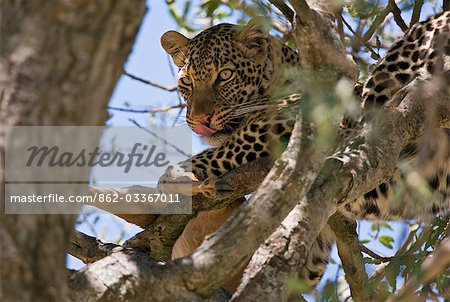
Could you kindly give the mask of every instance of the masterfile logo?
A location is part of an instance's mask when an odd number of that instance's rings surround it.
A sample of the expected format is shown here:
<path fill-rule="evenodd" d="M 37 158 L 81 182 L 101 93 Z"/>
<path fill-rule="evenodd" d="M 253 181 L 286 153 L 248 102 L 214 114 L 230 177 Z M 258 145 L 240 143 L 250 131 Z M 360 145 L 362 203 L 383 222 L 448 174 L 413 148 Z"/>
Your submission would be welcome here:
<path fill-rule="evenodd" d="M 188 159 L 192 153 L 191 130 L 187 127 L 162 128 L 154 127 L 143 128 L 137 127 L 126 127 L 28 126 L 6 127 L 5 184 L 6 200 L 12 201 L 5 208 L 7 213 L 77 213 L 78 209 L 73 208 L 75 203 L 78 207 L 82 204 L 115 203 L 123 206 L 113 211 L 124 213 L 190 213 L 191 196 L 165 195 L 155 189 L 159 179 L 170 165 L 175 165 Z M 127 189 L 127 195 L 117 194 L 121 188 L 137 187 L 146 188 L 145 192 L 136 192 Z M 106 189 L 100 194 L 86 194 L 92 187 Z M 145 209 L 130 207 L 130 203 L 146 203 Z"/>

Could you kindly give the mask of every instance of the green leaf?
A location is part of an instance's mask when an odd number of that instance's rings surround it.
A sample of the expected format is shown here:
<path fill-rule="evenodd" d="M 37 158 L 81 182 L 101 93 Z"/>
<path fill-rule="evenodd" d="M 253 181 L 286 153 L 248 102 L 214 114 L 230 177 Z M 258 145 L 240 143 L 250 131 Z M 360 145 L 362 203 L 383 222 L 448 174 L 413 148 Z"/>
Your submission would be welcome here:
<path fill-rule="evenodd" d="M 400 263 L 397 261 L 391 261 L 390 266 L 391 266 L 390 269 L 386 270 L 386 279 L 391 287 L 392 287 L 394 293 L 396 290 L 396 280 L 397 276 L 400 272 Z"/>
<path fill-rule="evenodd" d="M 378 231 L 380 227 L 380 224 L 378 223 L 372 223 L 371 228 L 372 231 Z"/>
<path fill-rule="evenodd" d="M 181 20 L 179 16 L 177 14 L 175 10 L 175 7 L 171 6 L 169 6 L 169 10 L 170 14 L 177 24 L 178 25 L 180 26 L 181 24 Z"/>
<path fill-rule="evenodd" d="M 339 298 L 337 294 L 338 289 L 335 283 L 328 280 L 327 281 L 327 282 L 323 288 L 322 290 L 322 294 L 323 298 L 322 301 L 339 301 Z"/>
<path fill-rule="evenodd" d="M 393 231 L 393 228 L 387 223 L 383 223 L 382 226 L 387 229 L 391 231 Z"/>
<path fill-rule="evenodd" d="M 311 290 L 311 287 L 307 284 L 305 280 L 300 279 L 296 278 L 291 278 L 287 280 L 286 285 L 286 286 L 294 292 L 303 292 Z"/>
<path fill-rule="evenodd" d="M 379 58 L 379 56 L 375 53 L 371 52 L 371 53 L 370 57 L 374 60 L 378 60 Z"/>
<path fill-rule="evenodd" d="M 379 237 L 379 241 L 385 246 L 391 249 L 393 249 L 393 247 L 391 243 L 395 242 L 394 241 L 394 239 L 392 237 L 383 235 Z"/>
<path fill-rule="evenodd" d="M 378 52 L 381 47 L 381 41 L 378 35 L 376 35 L 376 45 Z"/>
<path fill-rule="evenodd" d="M 185 4 L 184 10 L 183 11 L 183 15 L 185 16 L 189 13 L 191 5 L 191 1 L 187 1 Z"/>
<path fill-rule="evenodd" d="M 215 11 L 219 6 L 221 3 L 221 1 L 217 0 L 212 0 L 205 2 L 202 6 L 203 10 L 204 8 L 205 10 L 207 18 L 213 16 Z"/>

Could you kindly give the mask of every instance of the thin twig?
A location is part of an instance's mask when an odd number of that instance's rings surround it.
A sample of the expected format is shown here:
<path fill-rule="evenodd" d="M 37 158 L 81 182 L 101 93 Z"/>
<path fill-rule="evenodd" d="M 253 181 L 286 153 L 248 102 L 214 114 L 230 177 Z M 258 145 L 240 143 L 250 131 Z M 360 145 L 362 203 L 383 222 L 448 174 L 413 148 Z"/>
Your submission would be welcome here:
<path fill-rule="evenodd" d="M 177 108 L 183 109 L 187 106 L 186 105 L 185 103 L 180 103 L 180 104 L 168 106 L 168 107 L 163 108 L 141 109 L 143 110 L 138 109 L 124 108 L 109 106 L 108 105 L 107 109 L 111 110 L 127 112 L 136 113 L 164 113 Z"/>
<path fill-rule="evenodd" d="M 355 221 L 348 220 L 342 215 L 336 212 L 329 220 L 329 224 L 336 236 L 336 240 L 339 257 L 340 257 L 345 274 L 345 278 L 350 288 L 352 298 L 356 301 L 372 301 L 372 295 L 370 291 L 368 291 L 368 277 L 365 270 L 363 257 L 359 248 L 358 237 L 356 230 L 357 225 Z"/>
<path fill-rule="evenodd" d="M 413 10 L 410 22 L 410 27 L 419 21 L 422 8 L 423 4 L 424 4 L 424 0 L 415 0 Z"/>
<path fill-rule="evenodd" d="M 355 61 L 361 63 L 359 64 L 363 65 L 367 70 L 371 64 L 371 63 L 357 53 L 358 52 L 352 51 L 352 56 Z"/>
<path fill-rule="evenodd" d="M 269 0 L 270 4 L 271 3 L 282 12 L 285 17 L 292 23 L 292 22 L 294 18 L 294 13 L 292 10 L 284 1 L 280 0 Z"/>
<path fill-rule="evenodd" d="M 175 119 L 174 119 L 172 123 L 172 127 L 174 127 L 176 124 L 181 115 L 181 112 L 182 114 L 184 108 L 180 108 Z"/>
<path fill-rule="evenodd" d="M 174 68 L 172 63 L 171 61 L 171 57 L 168 53 L 167 55 L 167 60 L 170 72 L 174 80 L 178 79 L 177 78 L 177 75 Z M 178 101 L 180 105 L 182 102 L 181 96 L 179 91 L 177 88 L 176 92 Z"/>
<path fill-rule="evenodd" d="M 394 20 L 396 23 L 402 30 L 404 33 L 408 28 L 408 27 L 405 22 L 401 16 L 401 11 L 394 0 L 389 0 L 389 5 L 391 6 L 393 17 L 394 15 Z"/>
<path fill-rule="evenodd" d="M 427 227 L 429 228 L 424 229 L 420 237 L 413 243 L 412 243 L 416 234 L 418 231 L 418 229 L 411 231 L 407 238 L 400 249 L 398 249 L 394 256 L 391 258 L 396 259 L 402 258 L 406 256 L 411 255 L 421 247 L 425 240 L 424 238 L 428 238 L 431 231 L 431 227 Z M 387 264 L 383 266 L 379 269 L 377 269 L 370 279 L 368 283 L 375 285 L 380 283 L 384 276 L 386 276 L 387 272 L 392 269 L 396 265 L 392 261 Z"/>
<path fill-rule="evenodd" d="M 381 262 L 388 262 L 392 260 L 394 258 L 392 257 L 384 257 L 377 254 L 365 246 L 366 245 L 360 244 L 359 247 L 362 252 Z"/>
<path fill-rule="evenodd" d="M 401 288 L 396 296 L 392 295 L 387 301 L 410 301 L 410 299 L 414 297 L 414 293 L 417 288 L 422 284 L 426 284 L 434 279 L 447 269 L 450 265 L 450 239 L 447 238 L 446 240 L 442 242 L 436 250 L 431 254 L 427 256 L 421 267 L 422 273 L 413 277 Z"/>
<path fill-rule="evenodd" d="M 110 106 L 108 106 L 107 109 L 110 110 L 120 111 L 124 112 L 137 113 L 149 113 L 149 109 L 145 109 L 139 110 L 140 109 L 123 108 L 116 107 Z"/>
<path fill-rule="evenodd" d="M 164 143 L 170 146 L 176 150 L 178 152 L 186 156 L 186 157 L 190 157 L 193 156 L 189 154 L 184 152 L 184 151 L 175 145 L 171 143 L 162 137 L 155 133 L 149 129 L 141 125 L 134 119 L 129 118 L 131 119 L 128 120 L 139 128 L 150 134 L 158 139 L 159 139 Z"/>
<path fill-rule="evenodd" d="M 356 33 L 348 22 L 344 19 L 342 15 L 338 15 L 338 19 L 339 17 L 345 25 L 352 33 L 353 34 L 360 44 L 366 46 L 367 48 L 377 59 L 378 60 L 380 59 L 380 55 L 376 52 L 373 49 L 373 48 L 366 44 L 367 40 L 366 42 Z"/>
<path fill-rule="evenodd" d="M 178 89 L 177 87 L 168 87 L 149 81 L 137 76 L 131 74 L 124 70 L 123 73 L 125 75 L 133 79 L 148 85 L 162 89 L 170 92 L 175 91 L 179 90 Z"/>
<path fill-rule="evenodd" d="M 361 43 L 364 44 L 370 40 L 377 29 L 379 29 L 381 24 L 383 23 L 387 16 L 391 11 L 391 6 L 389 5 L 378 15 L 377 15 L 370 27 L 367 31 L 361 38 Z"/>

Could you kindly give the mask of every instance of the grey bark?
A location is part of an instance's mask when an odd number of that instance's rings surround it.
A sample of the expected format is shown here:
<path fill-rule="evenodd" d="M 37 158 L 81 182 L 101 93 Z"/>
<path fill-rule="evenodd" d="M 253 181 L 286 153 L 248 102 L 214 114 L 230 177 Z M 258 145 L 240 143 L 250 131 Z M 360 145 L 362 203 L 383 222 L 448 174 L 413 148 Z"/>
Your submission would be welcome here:
<path fill-rule="evenodd" d="M 107 117 L 105 108 L 130 50 L 145 10 L 144 1 L 22 1 L 2 0 L 1 5 L 1 23 L 2 33 L 0 65 L 0 120 L 2 125 L 103 125 Z M 65 268 L 66 252 L 76 217 L 69 215 L 3 215 L 3 209 L 0 218 L 0 244 L 1 288 L 0 297 L 2 301 L 57 301 L 66 300 L 68 296 L 67 275 Z M 2 128 L 0 135 L 1 157 L 0 166 L 2 182 L 4 184 L 4 133 Z M 1 186 L 0 194 L 2 209 L 4 205 L 4 186 Z"/>
<path fill-rule="evenodd" d="M 438 91 L 433 83 L 425 82 L 417 78 L 394 96 L 394 101 L 398 101 L 399 106 L 395 108 L 387 108 L 384 113 L 386 117 L 373 126 L 372 130 L 364 132 L 350 143 L 341 144 L 335 154 L 327 159 L 321 171 L 305 197 L 277 230 L 256 253 L 248 267 L 240 286 L 231 300 L 235 301 L 268 300 L 286 301 L 290 292 L 285 286 L 285 281 L 290 277 L 294 277 L 302 269 L 307 250 L 338 206 L 352 201 L 361 196 L 392 176 L 396 168 L 396 158 L 406 144 L 418 139 L 423 133 L 425 127 L 423 121 L 427 119 L 427 111 L 424 104 L 436 104 L 450 103 L 448 87 Z M 450 126 L 448 122 L 450 112 L 446 109 L 437 113 L 439 117 L 434 126 L 447 128 Z M 294 253 L 285 253 L 285 251 L 297 251 Z M 352 153 L 360 156 L 350 157 Z M 268 285 L 273 290 L 267 291 Z"/>

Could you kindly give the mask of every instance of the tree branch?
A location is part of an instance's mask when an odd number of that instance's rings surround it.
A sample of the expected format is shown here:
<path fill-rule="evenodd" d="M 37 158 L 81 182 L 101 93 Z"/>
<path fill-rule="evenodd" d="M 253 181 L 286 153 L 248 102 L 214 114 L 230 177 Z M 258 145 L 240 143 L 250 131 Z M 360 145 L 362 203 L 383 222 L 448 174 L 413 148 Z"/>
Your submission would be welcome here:
<path fill-rule="evenodd" d="M 375 53 L 374 49 L 367 43 L 373 34 L 373 33 L 368 32 L 363 38 L 360 37 L 357 32 L 355 32 L 349 23 L 344 19 L 342 15 L 339 15 L 340 19 L 346 26 L 349 30 L 351 32 L 361 45 L 365 45 L 370 52 L 377 58 L 378 58 L 379 60 L 380 56 L 376 51 Z M 369 36 L 365 36 L 369 34 L 371 35 Z"/>
<path fill-rule="evenodd" d="M 223 198 L 216 200 L 208 199 L 200 194 L 193 196 L 192 201 L 192 215 L 168 215 L 132 214 L 142 212 L 140 204 L 127 204 L 127 213 L 123 213 L 123 206 L 119 204 L 109 203 L 98 203 L 95 206 L 111 213 L 129 222 L 144 228 L 144 230 L 128 240 L 124 245 L 126 246 L 148 251 L 151 256 L 158 260 L 165 260 L 170 259 L 172 247 L 178 237 L 179 237 L 187 223 L 200 212 L 210 210 L 223 208 L 237 200 L 242 203 L 241 197 L 255 191 L 273 166 L 273 160 L 268 157 L 258 159 L 240 167 L 222 176 L 219 180 L 225 182 L 233 190 Z M 126 188 L 116 189 L 92 187 L 88 189 L 88 194 L 93 195 L 97 194 L 112 195 L 116 195 L 124 200 L 127 195 L 136 193 L 149 194 L 157 193 L 154 188 L 138 186 L 134 186 Z"/>
<path fill-rule="evenodd" d="M 387 301 L 410 301 L 415 298 L 414 294 L 416 289 L 422 284 L 426 284 L 434 279 L 448 268 L 450 267 L 450 239 L 446 238 L 437 248 L 433 253 L 426 258 L 421 267 L 422 274 L 418 275 L 415 275 L 400 289 L 396 295 L 392 295 Z"/>
<path fill-rule="evenodd" d="M 350 287 L 352 298 L 356 301 L 372 301 L 371 291 L 369 287 L 368 277 L 365 270 L 365 265 L 363 257 L 359 248 L 359 240 L 356 231 L 357 224 L 356 221 L 351 221 L 339 213 L 336 213 L 330 218 L 329 223 L 336 236 L 338 253 L 342 263 L 345 274 L 345 277 Z"/>
<path fill-rule="evenodd" d="M 184 103 L 180 103 L 180 104 L 168 106 L 169 107 L 159 108 L 139 109 L 126 108 L 122 108 L 110 106 L 107 107 L 108 110 L 112 110 L 125 112 L 138 113 L 165 113 L 173 109 L 179 108 L 184 109 L 187 105 Z"/>
<path fill-rule="evenodd" d="M 243 266 L 254 251 L 277 226 L 297 201 L 289 196 L 305 195 L 308 186 L 314 179 L 318 164 L 322 159 L 311 144 L 311 134 L 307 123 L 303 123 L 301 128 L 296 126 L 289 146 L 250 201 L 245 203 L 215 236 L 208 237 L 194 254 L 183 259 L 158 265 L 158 270 L 152 262 L 143 261 L 148 264 L 145 273 L 133 274 L 129 271 L 121 272 L 119 276 L 125 273 L 133 284 L 145 284 L 144 288 L 135 288 L 122 292 L 130 300 L 138 300 L 144 298 L 162 300 L 176 297 L 195 299 L 194 292 L 202 296 L 208 296 L 228 279 L 238 269 Z M 101 272 L 105 265 L 110 266 L 120 258 L 122 268 L 130 260 L 123 251 L 121 256 L 117 253 L 91 264 L 84 270 L 75 276 L 72 282 L 72 297 L 76 300 L 82 297 L 103 297 L 109 293 L 111 288 L 117 288 L 121 283 L 119 277 L 112 282 L 102 276 Z M 237 247 L 234 243 L 243 237 L 254 239 L 243 241 Z M 85 284 L 85 280 L 99 280 L 92 285 Z M 299 157 L 300 145 L 304 147 Z M 251 224 L 245 223 L 252 220 Z M 96 287 L 101 284 L 101 288 Z"/>
<path fill-rule="evenodd" d="M 334 25 L 332 9 L 327 7 L 322 3 L 315 3 L 316 6 L 322 4 L 317 10 L 312 10 L 305 0 L 293 0 L 291 3 L 295 10 L 296 16 L 292 34 L 302 56 L 302 68 L 307 70 L 316 71 L 321 71 L 318 76 L 324 77 L 318 80 L 331 89 L 338 79 L 343 76 L 353 80 L 357 79 L 359 71 L 355 63 L 347 53 L 342 43 Z"/>
<path fill-rule="evenodd" d="M 424 0 L 415 0 L 412 14 L 410 22 L 410 27 L 416 23 L 420 20 L 420 16 L 422 9 L 423 3 L 424 5 Z"/>
<path fill-rule="evenodd" d="M 392 260 L 394 258 L 392 257 L 384 257 L 379 255 L 368 248 L 365 245 L 361 244 L 359 246 L 360 251 L 370 256 L 376 260 L 380 262 L 388 262 Z"/>
<path fill-rule="evenodd" d="M 401 16 L 401 11 L 394 0 L 389 0 L 389 6 L 391 7 L 392 13 L 394 17 L 394 20 L 396 23 L 402 30 L 404 33 L 408 28 L 408 27 L 405 22 Z"/>
<path fill-rule="evenodd" d="M 375 32 L 384 21 L 385 20 L 387 16 L 392 10 L 391 4 L 389 3 L 385 9 L 379 14 L 376 16 L 373 22 L 369 28 L 361 39 L 361 42 L 363 45 L 369 41 L 372 37 Z"/>
<path fill-rule="evenodd" d="M 295 278 L 304 265 L 307 249 L 312 243 L 326 223 L 328 218 L 335 210 L 337 205 L 344 206 L 347 202 L 351 202 L 374 188 L 380 183 L 387 180 L 395 170 L 397 156 L 407 143 L 418 138 L 423 132 L 423 122 L 426 118 L 424 104 L 449 101 L 447 93 L 439 94 L 435 90 L 428 87 L 434 83 L 424 83 L 421 79 L 416 79 L 405 87 L 401 93 L 409 92 L 403 95 L 402 110 L 395 108 L 386 108 L 384 114 L 386 118 L 377 122 L 370 131 L 363 132 L 360 136 L 355 138 L 348 144 L 342 143 L 335 154 L 327 159 L 324 166 L 314 182 L 306 196 L 277 230 L 255 254 L 252 259 L 237 291 L 232 298 L 233 301 L 248 301 L 254 299 L 285 301 L 289 295 L 284 283 L 288 277 Z M 447 109 L 439 114 L 442 120 L 447 120 L 450 114 Z M 285 252 L 295 250 L 295 254 Z M 351 156 L 351 154 L 359 154 L 359 156 Z M 273 289 L 268 292 L 267 288 Z"/>
<path fill-rule="evenodd" d="M 146 80 L 142 78 L 129 73 L 128 72 L 124 70 L 123 73 L 123 75 L 125 75 L 129 77 L 134 80 L 136 80 L 145 84 L 171 92 L 179 90 L 177 86 L 173 87 L 169 87 L 152 82 L 148 80 Z"/>
<path fill-rule="evenodd" d="M 282 12 L 282 13 L 292 24 L 294 17 L 294 13 L 292 10 L 284 1 L 280 0 L 269 0 L 270 4 L 271 3 Z"/>
<path fill-rule="evenodd" d="M 68 253 L 77 258 L 81 260 L 85 264 L 94 262 L 112 254 L 115 250 L 116 251 L 123 249 L 120 245 L 118 245 L 111 243 L 104 243 L 94 237 L 85 234 L 81 232 L 75 230 L 72 240 L 72 243 L 69 247 Z"/>

